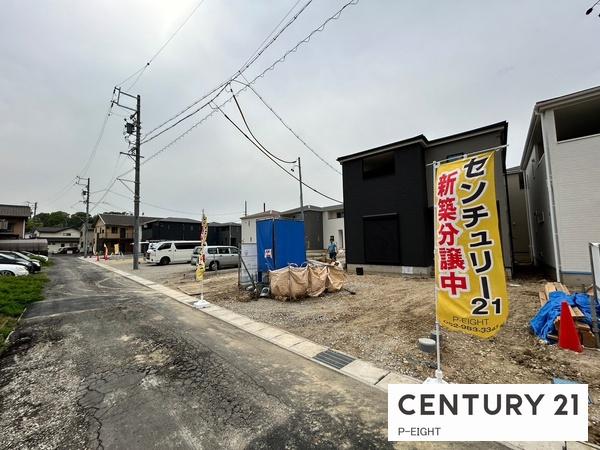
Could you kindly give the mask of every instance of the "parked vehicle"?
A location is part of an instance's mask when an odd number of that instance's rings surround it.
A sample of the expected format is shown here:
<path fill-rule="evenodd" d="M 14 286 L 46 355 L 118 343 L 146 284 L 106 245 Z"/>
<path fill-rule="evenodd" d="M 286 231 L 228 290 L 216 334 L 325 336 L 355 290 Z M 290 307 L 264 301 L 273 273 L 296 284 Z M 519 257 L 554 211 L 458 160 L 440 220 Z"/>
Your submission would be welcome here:
<path fill-rule="evenodd" d="M 48 243 L 47 239 L 0 239 L 0 251 L 4 250 L 11 251 L 18 251 L 23 252 L 24 250 L 38 254 L 48 255 Z"/>
<path fill-rule="evenodd" d="M 20 250 L 20 253 L 22 253 L 27 256 L 31 259 L 35 259 L 36 258 L 44 262 L 48 262 L 49 259 L 48 256 L 43 255 L 39 254 L 32 253 L 28 251 Z"/>
<path fill-rule="evenodd" d="M 163 265 L 171 263 L 189 263 L 191 259 L 194 248 L 200 244 L 200 241 L 165 241 L 160 243 L 156 246 L 147 250 L 145 257 L 148 262 Z"/>
<path fill-rule="evenodd" d="M 36 266 L 37 271 L 41 270 L 41 265 L 40 261 L 31 258 L 24 254 L 25 253 L 14 251 L 0 251 L 0 253 L 8 255 L 18 259 L 23 259 L 32 263 Z"/>
<path fill-rule="evenodd" d="M 9 255 L 0 253 L 0 264 L 6 264 L 19 265 L 25 267 L 29 273 L 33 273 L 37 271 L 33 263 L 22 259 L 18 259 L 13 257 Z"/>
<path fill-rule="evenodd" d="M 75 247 L 62 247 L 56 251 L 56 254 L 77 254 L 80 252 L 79 248 Z"/>
<path fill-rule="evenodd" d="M 29 274 L 28 269 L 23 266 L 15 264 L 8 264 L 0 263 L 0 276 L 25 276 Z"/>
<path fill-rule="evenodd" d="M 239 251 L 237 247 L 229 246 L 205 246 L 205 265 L 211 270 L 216 270 L 227 267 L 237 267 L 239 263 Z M 195 247 L 192 255 L 191 264 L 193 266 L 197 265 L 200 252 L 200 246 Z"/>

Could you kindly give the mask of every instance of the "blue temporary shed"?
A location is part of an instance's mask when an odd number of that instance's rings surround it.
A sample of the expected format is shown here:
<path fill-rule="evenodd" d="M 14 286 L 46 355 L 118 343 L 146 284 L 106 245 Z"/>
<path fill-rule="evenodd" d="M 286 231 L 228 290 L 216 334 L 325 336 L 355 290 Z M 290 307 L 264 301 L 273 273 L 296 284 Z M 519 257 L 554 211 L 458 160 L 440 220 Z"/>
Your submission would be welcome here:
<path fill-rule="evenodd" d="M 258 272 L 260 273 L 285 267 L 290 264 L 302 265 L 306 260 L 304 222 L 295 220 L 285 219 L 268 219 L 256 221 L 257 253 Z"/>

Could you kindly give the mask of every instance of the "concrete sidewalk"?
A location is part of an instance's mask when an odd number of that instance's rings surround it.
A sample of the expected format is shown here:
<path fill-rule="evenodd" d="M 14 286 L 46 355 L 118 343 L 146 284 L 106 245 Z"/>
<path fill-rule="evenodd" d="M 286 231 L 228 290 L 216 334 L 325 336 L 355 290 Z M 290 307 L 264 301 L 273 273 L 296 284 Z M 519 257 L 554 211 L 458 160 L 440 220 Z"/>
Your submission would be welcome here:
<path fill-rule="evenodd" d="M 104 262 L 81 258 L 83 260 L 113 272 L 162 294 L 176 301 L 203 313 L 219 319 L 235 327 L 330 369 L 386 392 L 389 384 L 407 384 L 422 383 L 418 379 L 379 368 L 369 362 L 355 358 L 343 352 L 321 345 L 309 340 L 234 312 L 228 309 L 211 304 L 202 308 L 193 307 L 198 300 L 197 298 L 109 265 Z"/>

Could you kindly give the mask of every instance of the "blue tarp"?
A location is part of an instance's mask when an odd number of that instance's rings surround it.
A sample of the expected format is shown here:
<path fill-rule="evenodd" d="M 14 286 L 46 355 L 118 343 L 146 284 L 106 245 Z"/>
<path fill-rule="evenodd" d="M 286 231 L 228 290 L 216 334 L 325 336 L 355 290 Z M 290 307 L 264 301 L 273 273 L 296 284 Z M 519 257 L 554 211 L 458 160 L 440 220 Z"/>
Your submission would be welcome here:
<path fill-rule="evenodd" d="M 563 292 L 557 291 L 549 293 L 549 299 L 539 311 L 537 315 L 531 320 L 530 325 L 537 336 L 546 341 L 549 334 L 556 334 L 556 330 L 554 324 L 555 319 L 560 316 L 561 310 L 561 304 L 566 301 L 571 307 L 575 306 L 579 308 L 585 316 L 584 320 L 590 326 L 592 322 L 591 315 L 591 307 L 588 294 L 578 293 L 570 295 Z M 600 304 L 596 302 L 597 313 L 600 318 Z"/>
<path fill-rule="evenodd" d="M 269 219 L 256 221 L 257 249 L 257 258 L 258 272 L 260 273 L 282 268 L 291 264 L 302 265 L 306 260 L 304 222 L 295 220 L 283 219 Z"/>

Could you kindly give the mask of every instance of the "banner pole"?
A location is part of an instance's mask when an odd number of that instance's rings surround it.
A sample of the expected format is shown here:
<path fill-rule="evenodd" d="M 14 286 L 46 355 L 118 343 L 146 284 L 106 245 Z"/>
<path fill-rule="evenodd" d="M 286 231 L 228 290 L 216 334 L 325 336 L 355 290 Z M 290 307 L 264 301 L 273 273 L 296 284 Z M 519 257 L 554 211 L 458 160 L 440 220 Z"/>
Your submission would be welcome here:
<path fill-rule="evenodd" d="M 599 288 L 596 282 L 596 277 L 597 275 L 596 270 L 600 269 L 600 268 L 595 267 L 593 255 L 593 248 L 599 245 L 590 242 L 589 245 L 590 260 L 592 275 L 592 293 L 590 296 L 590 306 L 592 318 L 592 332 L 595 336 L 596 342 L 596 347 L 600 349 L 600 335 L 598 325 L 598 319 L 596 311 L 596 304 L 598 300 L 598 292 Z M 600 253 L 600 250 L 597 251 Z"/>
<path fill-rule="evenodd" d="M 439 166 L 439 162 L 434 161 L 432 165 L 432 196 L 433 218 L 433 242 L 434 286 L 435 316 L 436 351 L 437 366 L 435 373 L 436 383 L 444 383 L 443 378 L 443 373 L 441 365 L 440 331 L 440 325 L 438 315 L 438 298 L 437 275 L 436 255 L 437 253 L 436 206 L 436 181 L 437 167 Z"/>

